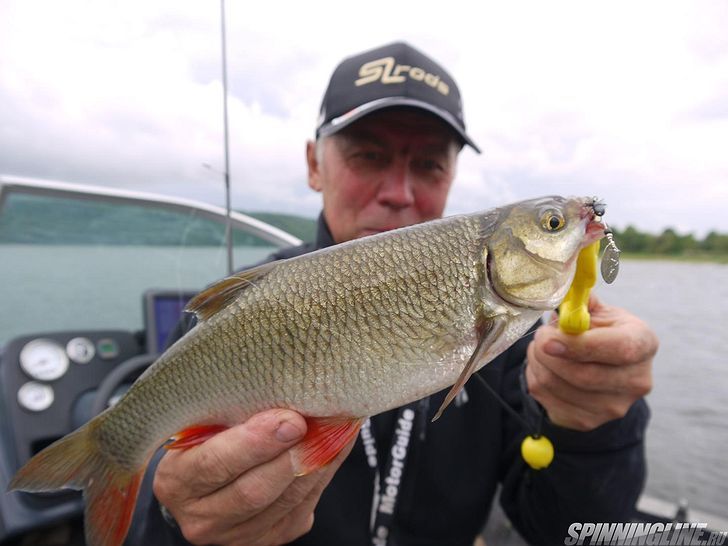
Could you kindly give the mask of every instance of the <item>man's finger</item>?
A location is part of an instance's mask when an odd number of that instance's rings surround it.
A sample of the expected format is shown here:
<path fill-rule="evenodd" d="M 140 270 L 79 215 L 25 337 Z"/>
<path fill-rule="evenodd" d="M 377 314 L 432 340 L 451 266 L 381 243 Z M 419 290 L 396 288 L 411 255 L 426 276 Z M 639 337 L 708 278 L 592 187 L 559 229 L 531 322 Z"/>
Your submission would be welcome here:
<path fill-rule="evenodd" d="M 594 414 L 603 415 L 609 415 L 613 418 L 622 417 L 634 399 L 644 394 L 636 385 L 642 379 L 635 379 L 633 384 L 629 382 L 608 388 L 603 388 L 599 381 L 592 381 L 590 377 L 587 385 L 575 384 L 573 377 L 568 375 L 562 377 L 535 359 L 531 359 L 528 364 L 531 369 L 529 389 L 534 398 L 547 391 L 561 400 L 582 408 Z M 588 365 L 578 363 L 573 366 L 583 367 Z M 601 366 L 614 371 L 613 367 Z"/>
<path fill-rule="evenodd" d="M 565 334 L 555 327 L 550 325 L 543 326 L 538 329 L 535 338 L 537 344 L 547 355 L 582 362 L 595 362 L 604 364 L 619 365 L 635 364 L 650 359 L 656 352 L 657 342 L 653 333 L 640 320 L 630 322 L 607 328 L 595 328 L 578 335 Z"/>
<path fill-rule="evenodd" d="M 277 484 L 278 491 L 276 495 L 268 500 L 263 509 L 249 514 L 256 518 L 247 517 L 252 525 L 263 528 L 270 527 L 282 518 L 289 512 L 295 509 L 314 493 L 316 500 L 330 481 L 350 451 L 354 442 L 352 441 L 332 462 L 308 475 L 300 477 L 294 479 L 289 456 L 288 465 L 284 471 L 274 466 L 277 460 L 257 468 L 253 472 L 243 475 L 234 483 L 216 492 L 209 497 L 212 513 L 216 513 L 228 506 L 249 502 L 251 494 L 256 496 L 255 491 L 260 491 L 260 485 L 254 482 Z M 285 488 L 279 487 L 287 481 L 280 477 L 284 472 L 290 477 Z M 290 454 L 284 454 L 280 457 L 285 457 Z M 236 523 L 244 521 L 240 519 Z"/>
<path fill-rule="evenodd" d="M 582 431 L 591 430 L 612 419 L 622 416 L 629 406 L 620 404 L 614 404 L 613 400 L 609 400 L 609 409 L 596 407 L 586 407 L 580 406 L 562 392 L 552 390 L 542 385 L 540 377 L 544 372 L 540 371 L 530 363 L 526 370 L 526 375 L 530 393 L 546 410 L 550 421 L 559 426 Z"/>
<path fill-rule="evenodd" d="M 547 369 L 557 377 L 575 389 L 590 393 L 620 394 L 624 393 L 644 395 L 651 389 L 651 375 L 646 362 L 619 366 L 590 362 L 581 362 L 552 356 L 545 352 L 543 347 L 533 343 L 529 348 L 529 362 Z"/>
<path fill-rule="evenodd" d="M 219 531 L 211 529 L 222 543 L 235 542 L 236 537 L 249 537 L 252 543 L 260 539 L 266 543 L 288 542 L 300 536 L 307 520 L 318 502 L 321 494 L 349 453 L 354 443 L 353 440 L 330 464 L 306 476 L 293 478 L 290 470 L 291 481 L 277 497 L 270 501 L 265 509 L 247 517 L 240 515 L 235 519 L 227 519 L 226 525 L 222 526 Z M 239 505 L 241 492 L 243 503 L 247 500 L 252 483 L 249 479 L 250 473 L 240 477 L 236 482 L 216 492 L 206 499 L 205 510 L 218 514 L 232 506 Z M 275 473 L 274 461 L 253 470 L 257 478 L 264 479 L 269 470 Z M 272 537 L 285 534 L 286 539 L 279 538 L 273 541 Z M 276 480 L 277 476 L 271 476 L 270 480 Z M 286 521 L 291 525 L 280 525 Z"/>
<path fill-rule="evenodd" d="M 182 523 L 193 524 L 194 534 L 216 543 L 228 543 L 233 536 L 229 534 L 233 529 L 249 522 L 244 535 L 252 539 L 263 535 L 271 524 L 261 520 L 260 515 L 269 509 L 278 498 L 287 491 L 296 480 L 288 454 L 282 453 L 272 460 L 257 466 L 245 472 L 235 480 L 208 495 L 192 501 L 183 508 Z M 300 500 L 304 498 L 306 491 Z"/>
<path fill-rule="evenodd" d="M 180 494 L 189 498 L 205 496 L 229 483 L 245 472 L 275 458 L 288 449 L 303 437 L 306 431 L 306 423 L 302 416 L 292 411 L 275 409 L 257 414 L 244 423 L 222 432 L 202 444 L 185 451 L 174 451 L 167 453 L 160 463 L 157 472 L 174 483 Z"/>

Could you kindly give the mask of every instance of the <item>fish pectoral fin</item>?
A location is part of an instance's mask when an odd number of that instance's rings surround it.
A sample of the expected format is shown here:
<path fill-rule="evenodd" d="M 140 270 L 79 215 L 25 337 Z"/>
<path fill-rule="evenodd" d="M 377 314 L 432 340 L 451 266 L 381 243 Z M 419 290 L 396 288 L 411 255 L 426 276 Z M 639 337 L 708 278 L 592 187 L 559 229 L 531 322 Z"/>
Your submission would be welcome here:
<path fill-rule="evenodd" d="M 202 443 L 221 432 L 228 429 L 228 426 L 215 424 L 209 425 L 195 425 L 184 429 L 172 436 L 172 442 L 165 445 L 164 448 L 168 450 L 187 449 Z"/>
<path fill-rule="evenodd" d="M 195 313 L 199 321 L 205 320 L 224 308 L 238 296 L 240 292 L 253 285 L 283 261 L 278 261 L 260 265 L 221 280 L 215 283 L 201 292 L 191 299 L 185 308 L 185 312 Z"/>
<path fill-rule="evenodd" d="M 483 329 L 475 349 L 458 379 L 446 396 L 442 404 L 431 421 L 436 421 L 442 414 L 444 410 L 455 398 L 476 369 L 477 365 L 483 357 L 487 350 L 505 329 L 506 321 L 501 318 L 497 318 L 491 321 L 489 328 Z"/>
<path fill-rule="evenodd" d="M 306 417 L 307 432 L 302 441 L 293 448 L 291 454 L 296 476 L 302 476 L 310 473 L 330 463 L 347 445 L 351 440 L 355 439 L 362 425 L 366 418 L 348 417 Z"/>

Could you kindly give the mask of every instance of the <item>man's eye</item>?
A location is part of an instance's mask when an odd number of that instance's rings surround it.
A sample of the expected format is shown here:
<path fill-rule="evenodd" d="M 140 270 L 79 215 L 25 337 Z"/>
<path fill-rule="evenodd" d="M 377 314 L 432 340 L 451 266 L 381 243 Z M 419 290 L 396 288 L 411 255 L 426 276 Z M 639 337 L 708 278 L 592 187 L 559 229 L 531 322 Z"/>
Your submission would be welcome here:
<path fill-rule="evenodd" d="M 441 166 L 440 162 L 434 159 L 422 158 L 424 159 L 417 160 L 416 164 L 420 169 L 428 171 L 438 170 L 442 170 L 442 166 Z"/>
<path fill-rule="evenodd" d="M 377 161 L 381 161 L 383 158 L 383 153 L 376 151 L 368 150 L 366 151 L 361 151 L 356 154 L 356 158 L 357 157 L 364 160 L 373 162 Z"/>

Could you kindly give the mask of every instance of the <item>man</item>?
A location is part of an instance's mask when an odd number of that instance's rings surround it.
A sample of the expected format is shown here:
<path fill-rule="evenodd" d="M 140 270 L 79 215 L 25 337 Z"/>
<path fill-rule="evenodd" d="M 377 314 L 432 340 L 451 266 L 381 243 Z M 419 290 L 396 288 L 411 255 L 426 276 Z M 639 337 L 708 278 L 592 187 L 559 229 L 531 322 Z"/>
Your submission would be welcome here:
<path fill-rule="evenodd" d="M 643 435 L 649 413 L 642 398 L 651 388 L 651 362 L 658 343 L 650 330 L 633 314 L 592 301 L 592 329 L 581 336 L 566 336 L 550 325 L 542 326 L 482 369 L 480 375 L 513 407 L 554 442 L 557 456 L 549 469 L 529 470 L 519 455 L 519 445 L 526 432 L 475 379 L 435 424 L 430 421 L 446 392 L 407 407 L 375 416 L 360 438 L 326 467 L 308 476 L 294 477 L 288 450 L 304 436 L 307 422 L 293 411 L 268 410 L 192 449 L 167 453 L 157 466 L 151 495 L 151 472 L 145 481 L 127 544 L 320 545 L 470 545 L 486 519 L 498 483 L 502 485 L 501 505 L 523 536 L 533 544 L 561 544 L 572 521 L 627 521 L 645 478 Z M 272 259 L 291 257 L 341 242 L 440 217 L 456 170 L 457 155 L 464 144 L 478 149 L 466 133 L 457 85 L 442 67 L 406 43 L 394 43 L 344 60 L 334 72 L 324 97 L 315 141 L 307 144 L 309 186 L 324 197 L 316 242 L 277 253 Z"/>

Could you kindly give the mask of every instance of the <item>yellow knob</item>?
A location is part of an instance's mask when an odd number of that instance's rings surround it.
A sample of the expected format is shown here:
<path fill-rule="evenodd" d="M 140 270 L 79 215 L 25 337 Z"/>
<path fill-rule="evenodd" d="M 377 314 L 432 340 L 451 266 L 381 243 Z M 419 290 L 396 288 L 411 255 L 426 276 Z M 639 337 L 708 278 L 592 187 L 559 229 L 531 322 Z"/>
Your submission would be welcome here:
<path fill-rule="evenodd" d="M 554 457 L 554 449 L 553 445 L 549 439 L 542 435 L 539 436 L 529 435 L 522 440 L 521 449 L 521 454 L 526 463 L 532 468 L 538 470 L 548 467 L 551 463 Z"/>

